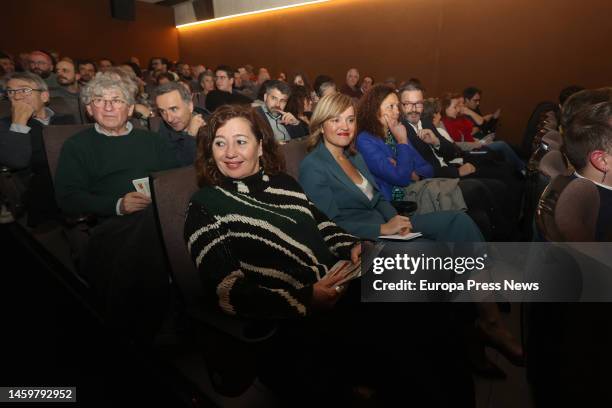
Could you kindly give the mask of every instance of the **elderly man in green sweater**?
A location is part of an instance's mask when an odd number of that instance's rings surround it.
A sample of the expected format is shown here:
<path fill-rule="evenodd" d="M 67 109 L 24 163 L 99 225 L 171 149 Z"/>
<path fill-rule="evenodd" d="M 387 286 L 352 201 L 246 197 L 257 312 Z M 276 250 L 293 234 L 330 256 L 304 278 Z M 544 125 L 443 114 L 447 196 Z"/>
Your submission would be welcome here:
<path fill-rule="evenodd" d="M 178 167 L 175 155 L 167 141 L 158 134 L 134 128 L 128 119 L 134 111 L 136 84 L 129 80 L 119 80 L 109 74 L 100 73 L 82 89 L 81 98 L 88 112 L 96 121 L 93 128 L 82 131 L 66 141 L 60 154 L 55 183 L 57 200 L 60 207 L 65 213 L 70 215 L 91 214 L 104 218 L 109 216 L 131 214 L 145 209 L 152 201 L 145 193 L 135 191 L 134 181 L 146 177 L 152 172 Z"/>

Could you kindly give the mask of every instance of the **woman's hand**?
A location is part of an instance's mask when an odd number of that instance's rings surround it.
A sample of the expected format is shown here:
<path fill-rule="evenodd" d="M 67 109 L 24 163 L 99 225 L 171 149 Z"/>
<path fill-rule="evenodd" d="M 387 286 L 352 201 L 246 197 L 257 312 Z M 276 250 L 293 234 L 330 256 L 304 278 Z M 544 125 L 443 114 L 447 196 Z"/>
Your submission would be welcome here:
<path fill-rule="evenodd" d="M 327 275 L 313 285 L 312 306 L 316 309 L 327 309 L 332 308 L 344 292 L 344 287 L 336 284 L 344 278 L 343 273 L 338 273 L 332 276 Z M 359 251 L 360 249 L 360 243 L 359 245 Z"/>
<path fill-rule="evenodd" d="M 409 218 L 404 216 L 397 215 L 392 218 L 386 223 L 381 225 L 380 230 L 380 235 L 392 235 L 397 234 L 402 235 L 406 235 L 412 231 L 412 225 Z"/>
<path fill-rule="evenodd" d="M 358 264 L 361 260 L 361 256 L 362 248 L 361 243 L 356 243 L 351 250 L 351 260 L 353 264 Z"/>
<path fill-rule="evenodd" d="M 394 119 L 385 114 L 384 116 L 387 126 L 396 140 L 397 144 L 407 144 L 408 142 L 407 130 L 403 125 L 398 119 Z"/>

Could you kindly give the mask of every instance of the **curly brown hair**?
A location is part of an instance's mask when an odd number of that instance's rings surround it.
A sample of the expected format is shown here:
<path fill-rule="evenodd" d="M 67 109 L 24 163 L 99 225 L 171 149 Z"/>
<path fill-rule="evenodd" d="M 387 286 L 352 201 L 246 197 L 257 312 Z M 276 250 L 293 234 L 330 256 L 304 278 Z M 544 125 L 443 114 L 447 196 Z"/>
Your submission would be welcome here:
<path fill-rule="evenodd" d="M 268 122 L 264 119 L 252 108 L 238 105 L 224 105 L 217 109 L 209 119 L 207 129 L 203 136 L 198 141 L 197 152 L 195 164 L 197 180 L 200 187 L 207 185 L 219 185 L 224 176 L 220 171 L 214 159 L 212 150 L 214 139 L 218 129 L 226 125 L 231 119 L 242 118 L 248 121 L 251 129 L 258 142 L 262 143 L 262 149 L 261 166 L 266 174 L 273 175 L 285 172 L 285 162 L 284 157 L 280 152 L 278 144 Z"/>
<path fill-rule="evenodd" d="M 371 134 L 379 137 L 383 139 L 385 138 L 384 128 L 379 119 L 379 113 L 382 103 L 386 97 L 396 92 L 394 90 L 384 85 L 374 85 L 360 100 L 359 103 L 357 116 L 358 130 L 357 134 L 365 131 Z"/>

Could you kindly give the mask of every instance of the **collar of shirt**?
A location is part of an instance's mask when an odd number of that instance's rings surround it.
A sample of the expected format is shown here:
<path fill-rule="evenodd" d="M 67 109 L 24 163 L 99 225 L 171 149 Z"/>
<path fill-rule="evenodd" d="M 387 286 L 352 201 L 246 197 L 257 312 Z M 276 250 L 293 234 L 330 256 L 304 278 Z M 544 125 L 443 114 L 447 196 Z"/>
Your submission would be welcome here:
<path fill-rule="evenodd" d="M 44 109 L 46 113 L 46 118 L 39 118 L 35 117 L 34 120 L 36 120 L 45 126 L 49 125 L 50 122 L 53 115 L 55 115 L 55 114 L 50 108 L 46 107 Z"/>
<path fill-rule="evenodd" d="M 419 132 L 417 131 L 422 130 L 422 124 L 420 120 L 419 121 L 416 126 L 410 122 L 408 122 L 416 132 Z"/>
<path fill-rule="evenodd" d="M 262 107 L 262 108 L 267 119 L 275 135 L 275 139 L 283 141 L 290 139 L 289 134 L 284 124 L 280 123 L 279 122 L 280 117 L 276 118 L 273 113 L 269 110 L 265 104 Z"/>
<path fill-rule="evenodd" d="M 574 175 L 577 177 L 589 180 L 598 186 L 608 190 L 612 190 L 612 186 L 609 186 L 592 180 L 585 177 L 581 175 L 576 171 L 575 170 Z"/>
<path fill-rule="evenodd" d="M 94 126 L 97 132 L 106 136 L 115 136 L 104 130 L 96 123 Z M 131 122 L 128 121 L 126 124 L 126 130 L 118 136 L 121 136 L 129 134 L 133 129 L 133 126 Z"/>

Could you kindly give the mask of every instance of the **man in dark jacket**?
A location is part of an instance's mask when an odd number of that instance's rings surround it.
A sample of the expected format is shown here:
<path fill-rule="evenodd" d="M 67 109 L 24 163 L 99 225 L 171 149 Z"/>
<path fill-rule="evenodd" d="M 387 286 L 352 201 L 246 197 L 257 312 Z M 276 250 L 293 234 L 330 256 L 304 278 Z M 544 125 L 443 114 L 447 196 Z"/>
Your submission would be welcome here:
<path fill-rule="evenodd" d="M 36 74 L 25 72 L 9 75 L 7 82 L 7 94 L 11 103 L 11 116 L 0 119 L 0 165 L 13 173 L 14 178 L 25 191 L 22 203 L 12 203 L 17 206 L 23 205 L 28 213 L 28 225 L 34 226 L 55 217 L 58 211 L 54 196 L 53 187 L 49 171 L 42 135 L 43 128 L 48 125 L 75 124 L 74 116 L 57 114 L 46 106 L 49 100 L 49 91 L 46 82 Z"/>
<path fill-rule="evenodd" d="M 308 126 L 302 122 L 289 112 L 285 111 L 286 104 L 291 94 L 291 88 L 287 83 L 277 80 L 267 81 L 264 97 L 264 105 L 256 109 L 259 113 L 270 125 L 274 133 L 276 140 L 284 141 L 305 136 L 308 134 Z"/>

